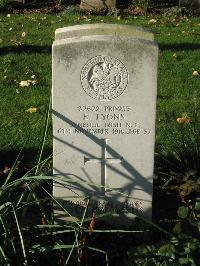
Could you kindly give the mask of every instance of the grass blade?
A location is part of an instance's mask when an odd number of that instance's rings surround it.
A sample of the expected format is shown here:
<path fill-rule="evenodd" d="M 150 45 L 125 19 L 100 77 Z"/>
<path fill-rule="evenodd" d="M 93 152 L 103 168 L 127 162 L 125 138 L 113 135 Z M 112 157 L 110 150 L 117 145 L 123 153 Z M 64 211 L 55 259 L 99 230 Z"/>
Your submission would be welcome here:
<path fill-rule="evenodd" d="M 24 242 L 20 226 L 18 220 L 16 212 L 14 206 L 13 207 L 12 203 L 10 203 L 11 208 L 12 208 L 15 219 L 16 222 L 19 235 L 22 248 L 22 250 L 25 262 L 25 266 L 27 263 L 27 258 L 25 249 Z"/>
<path fill-rule="evenodd" d="M 50 95 L 48 105 L 47 111 L 46 114 L 46 118 L 44 131 L 43 135 L 42 142 L 40 150 L 40 152 L 37 163 L 36 166 L 37 164 L 35 171 L 35 175 L 39 174 L 38 173 L 38 171 L 40 163 L 42 157 L 43 149 L 44 151 L 44 146 L 46 138 L 48 127 L 50 117 L 51 103 L 51 99 L 52 97 L 50 93 Z"/>
<path fill-rule="evenodd" d="M 8 259 L 4 252 L 3 248 L 0 246 L 0 254 L 4 261 L 5 263 L 6 261 L 6 266 L 11 266 L 9 262 L 8 263 Z"/>
<path fill-rule="evenodd" d="M 76 241 L 74 241 L 74 243 L 67 258 L 64 265 L 67 265 L 70 259 L 75 247 L 76 247 Z M 78 250 L 78 245 L 77 248 Z"/>
<path fill-rule="evenodd" d="M 106 265 L 109 266 L 109 264 L 107 252 L 104 251 L 100 249 L 92 247 L 88 247 L 88 249 L 101 253 L 105 255 L 106 261 Z"/>
<path fill-rule="evenodd" d="M 2 187 L 7 184 L 10 179 L 12 176 L 12 175 L 16 169 L 20 162 L 19 163 L 19 159 L 23 149 L 22 148 L 18 155 L 9 173 L 5 181 L 3 186 Z"/>
<path fill-rule="evenodd" d="M 63 211 L 67 213 L 67 216 L 68 214 L 71 218 L 73 216 L 58 202 L 55 197 L 50 194 L 47 190 L 43 188 L 43 189 L 51 198 Z M 72 223 L 76 223 L 78 226 L 79 227 L 80 227 L 79 223 L 75 221 Z"/>

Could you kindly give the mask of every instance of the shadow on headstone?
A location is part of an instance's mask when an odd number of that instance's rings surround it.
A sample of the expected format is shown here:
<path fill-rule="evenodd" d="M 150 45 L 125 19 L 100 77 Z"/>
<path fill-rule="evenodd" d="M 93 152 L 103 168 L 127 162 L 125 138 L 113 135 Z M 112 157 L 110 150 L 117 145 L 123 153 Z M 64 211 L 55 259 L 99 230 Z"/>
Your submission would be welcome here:
<path fill-rule="evenodd" d="M 54 209 L 55 214 L 56 212 L 56 223 L 62 223 L 65 221 L 73 221 L 82 217 L 86 205 L 85 203 L 88 198 L 92 198 L 91 203 L 88 208 L 87 215 L 91 216 L 93 212 L 95 212 L 100 215 L 104 215 L 106 213 L 113 212 L 107 215 L 104 218 L 108 223 L 115 220 L 115 223 L 122 224 L 126 221 L 128 223 L 132 221 L 131 218 L 136 216 L 151 217 L 152 213 L 152 209 L 149 207 L 144 209 L 141 200 L 130 195 L 135 191 L 139 190 L 144 191 L 151 196 L 152 194 L 152 182 L 149 181 L 153 178 L 151 177 L 147 178 L 142 176 L 128 161 L 124 160 L 121 164 L 129 174 L 126 174 L 115 167 L 113 165 L 107 164 L 107 166 L 112 172 L 116 172 L 122 179 L 126 179 L 126 186 L 110 190 L 108 188 L 109 197 L 107 197 L 105 191 L 102 191 L 102 187 L 93 182 L 93 177 L 82 167 L 82 171 L 85 177 L 83 179 L 83 175 L 79 176 L 69 173 L 64 173 L 54 167 L 55 176 L 67 177 L 68 181 L 66 185 L 65 182 L 54 182 L 54 194 L 61 205 L 67 209 L 72 217 L 66 217 L 66 213 L 61 210 L 57 205 Z M 53 116 L 63 120 L 63 122 L 80 131 L 101 148 L 102 146 L 102 139 L 100 139 L 79 126 L 74 122 L 53 110 Z M 54 136 L 54 140 L 61 142 L 62 145 L 66 146 L 66 151 L 70 148 L 77 151 L 85 156 L 93 158 L 93 154 L 86 151 L 81 147 L 76 146 L 68 142 Z M 121 158 L 123 156 L 106 144 L 108 153 L 114 158 Z M 71 196 L 69 201 L 68 196 L 65 198 L 64 194 L 68 195 L 67 190 Z M 76 191 L 81 191 L 80 196 Z M 122 202 L 122 196 L 126 199 Z M 147 200 L 147 204 L 151 204 L 149 200 Z M 113 215 L 116 219 L 112 219 Z M 103 187 L 106 185 L 103 182 Z M 100 169 L 96 170 L 100 172 Z"/>
<path fill-rule="evenodd" d="M 154 150 L 157 65 L 158 48 L 153 39 L 153 34 L 141 28 L 121 25 L 103 24 L 94 24 L 63 28 L 56 31 L 56 40 L 53 45 L 53 118 L 54 152 L 54 176 L 61 176 L 70 181 L 66 186 L 65 182 L 54 183 L 54 196 L 59 200 L 63 201 L 68 200 L 72 206 L 84 204 L 84 199 L 90 198 L 90 201 L 105 205 L 104 209 L 120 209 L 133 208 L 146 217 L 151 218 L 152 214 L 152 191 Z M 55 217 L 61 219 L 62 213 L 55 208 Z M 123 214 L 129 220 L 131 214 Z"/>

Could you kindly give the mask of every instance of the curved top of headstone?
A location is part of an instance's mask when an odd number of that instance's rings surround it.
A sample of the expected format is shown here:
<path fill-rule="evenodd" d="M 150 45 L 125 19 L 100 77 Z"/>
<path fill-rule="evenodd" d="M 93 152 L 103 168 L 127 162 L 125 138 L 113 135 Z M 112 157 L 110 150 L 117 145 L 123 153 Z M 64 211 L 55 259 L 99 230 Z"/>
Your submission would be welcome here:
<path fill-rule="evenodd" d="M 101 35 L 123 36 L 127 36 L 131 37 L 153 41 L 154 37 L 153 33 L 152 33 L 145 29 L 140 27 L 136 27 L 131 25 L 113 24 L 97 23 L 99 24 L 87 24 L 72 26 L 61 28 L 56 30 L 55 35 L 55 41 L 60 40 L 68 38 L 78 37 L 82 36 Z"/>
<path fill-rule="evenodd" d="M 126 43 L 127 44 L 133 44 L 141 46 L 155 47 L 157 50 L 158 46 L 157 43 L 151 40 L 146 39 L 142 39 L 136 38 L 129 36 L 121 36 L 115 35 L 117 36 L 105 35 L 90 35 L 86 36 L 83 36 L 68 38 L 57 40 L 56 39 L 53 43 L 53 46 L 60 46 L 68 44 L 83 43 L 97 42 L 108 43 L 117 43 L 119 40 L 122 45 Z"/>

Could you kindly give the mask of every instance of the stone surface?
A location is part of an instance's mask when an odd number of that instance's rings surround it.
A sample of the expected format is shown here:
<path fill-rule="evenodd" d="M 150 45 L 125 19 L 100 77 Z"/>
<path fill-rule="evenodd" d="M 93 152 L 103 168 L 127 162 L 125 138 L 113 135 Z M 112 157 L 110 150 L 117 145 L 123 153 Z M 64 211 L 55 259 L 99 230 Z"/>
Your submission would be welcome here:
<path fill-rule="evenodd" d="M 95 35 L 102 35 L 121 36 L 128 36 L 137 38 L 142 39 L 151 40 L 155 39 L 152 33 L 139 27 L 135 27 L 127 25 L 113 24 L 108 24 L 100 23 L 98 24 L 87 24 L 72 26 L 66 27 L 59 29 L 56 30 L 55 35 L 55 40 L 59 40 L 67 38 Z"/>
<path fill-rule="evenodd" d="M 185 6 L 190 8 L 194 10 L 199 9 L 200 9 L 200 0 L 181 0 L 181 6 Z"/>
<path fill-rule="evenodd" d="M 157 68 L 158 46 L 149 37 L 145 39 L 135 38 L 135 33 L 140 29 L 127 26 L 128 36 L 125 30 L 113 35 L 99 34 L 94 32 L 95 25 L 91 25 L 94 35 L 89 34 L 89 29 L 82 34 L 80 29 L 79 37 L 74 34 L 79 26 L 69 27 L 72 33 L 71 38 L 66 28 L 62 31 L 67 33 L 64 38 L 53 42 L 53 124 L 54 146 L 54 175 L 67 177 L 74 182 L 65 188 L 62 183 L 54 183 L 54 196 L 65 205 L 70 204 L 76 217 L 81 216 L 78 210 L 85 206 L 85 197 L 90 197 L 96 208 L 105 210 L 116 208 L 132 207 L 147 217 L 151 217 L 152 205 L 152 190 L 154 155 L 157 78 Z M 60 210 L 55 209 L 56 221 L 66 219 Z M 62 28 L 56 32 L 57 38 Z"/>
<path fill-rule="evenodd" d="M 93 10 L 110 9 L 114 9 L 116 6 L 116 0 L 81 0 L 81 6 L 80 4 L 81 9 L 86 10 Z"/>

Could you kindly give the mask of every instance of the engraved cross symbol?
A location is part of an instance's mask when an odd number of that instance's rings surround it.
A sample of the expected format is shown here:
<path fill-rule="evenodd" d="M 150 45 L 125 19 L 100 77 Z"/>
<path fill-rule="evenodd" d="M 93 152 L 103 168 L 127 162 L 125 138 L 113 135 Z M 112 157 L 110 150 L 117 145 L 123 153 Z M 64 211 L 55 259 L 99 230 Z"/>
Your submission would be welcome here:
<path fill-rule="evenodd" d="M 89 163 L 100 163 L 101 165 L 101 178 L 102 192 L 106 193 L 105 192 L 108 190 L 106 189 L 107 183 L 107 164 L 118 164 L 123 162 L 123 158 L 108 158 L 107 155 L 107 145 L 108 139 L 102 139 L 103 144 L 102 147 L 102 158 L 95 158 L 89 157 L 89 158 L 84 156 L 84 164 Z"/>

